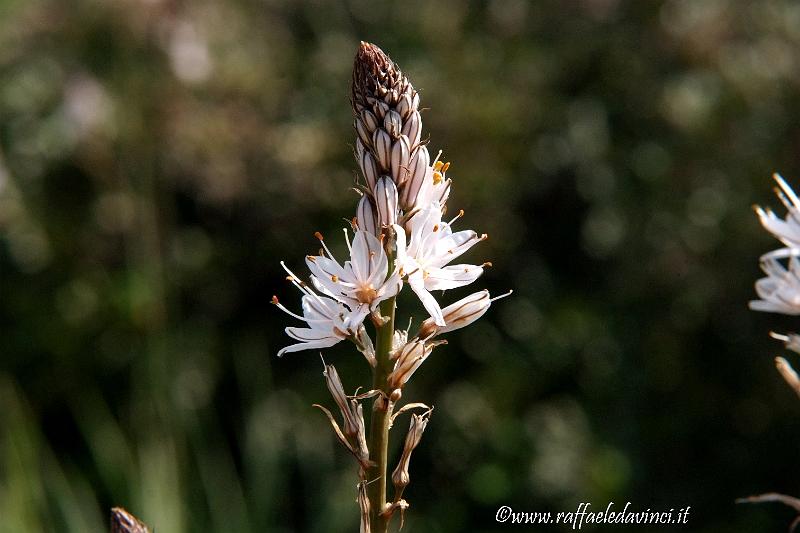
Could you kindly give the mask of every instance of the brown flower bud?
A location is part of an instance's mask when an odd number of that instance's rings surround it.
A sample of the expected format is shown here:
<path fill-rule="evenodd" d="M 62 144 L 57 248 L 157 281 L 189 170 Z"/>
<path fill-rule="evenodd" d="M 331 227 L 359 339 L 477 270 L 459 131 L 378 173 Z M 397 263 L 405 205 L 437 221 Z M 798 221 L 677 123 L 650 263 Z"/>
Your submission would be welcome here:
<path fill-rule="evenodd" d="M 387 385 L 389 390 L 400 389 L 406 384 L 413 374 L 430 354 L 434 347 L 421 341 L 412 341 L 403 346 L 396 354 L 396 358 L 394 368 L 387 378 Z"/>
<path fill-rule="evenodd" d="M 406 438 L 401 456 L 397 466 L 392 475 L 392 480 L 397 494 L 402 494 L 403 489 L 409 484 L 410 480 L 409 470 L 411 455 L 413 451 L 419 443 L 430 417 L 430 410 L 422 415 L 412 414 L 409 429 Z"/>

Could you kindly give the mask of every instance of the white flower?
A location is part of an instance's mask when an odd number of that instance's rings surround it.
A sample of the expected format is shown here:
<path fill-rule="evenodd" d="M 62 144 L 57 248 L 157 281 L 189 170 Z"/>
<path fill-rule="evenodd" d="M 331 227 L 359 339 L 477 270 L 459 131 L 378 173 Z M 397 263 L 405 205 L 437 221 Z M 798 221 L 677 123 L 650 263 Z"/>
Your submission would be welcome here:
<path fill-rule="evenodd" d="M 301 342 L 282 348 L 278 353 L 279 358 L 285 353 L 311 349 L 326 348 L 334 345 L 342 340 L 350 338 L 358 343 L 364 329 L 361 325 L 369 310 L 350 311 L 342 304 L 330 298 L 317 294 L 301 281 L 281 262 L 282 267 L 289 273 L 288 279 L 305 294 L 302 298 L 302 316 L 292 312 L 280 303 L 277 298 L 273 296 L 272 303 L 291 316 L 307 323 L 308 327 L 304 328 L 296 327 L 288 327 L 284 329 L 288 336 Z"/>
<path fill-rule="evenodd" d="M 438 326 L 446 325 L 440 306 L 429 291 L 452 289 L 470 284 L 480 276 L 488 263 L 481 265 L 462 264 L 446 266 L 453 260 L 461 255 L 478 242 L 487 238 L 485 234 L 480 236 L 471 229 L 452 233 L 451 224 L 464 213 L 462 212 L 449 223 L 441 221 L 442 207 L 437 201 L 415 214 L 408 223 L 410 234 L 407 244 L 404 230 L 395 224 L 397 247 L 397 262 L 408 277 L 408 282 Z"/>
<path fill-rule="evenodd" d="M 780 175 L 774 173 L 773 177 L 777 182 L 779 187 L 775 189 L 777 195 L 788 210 L 786 218 L 784 219 L 779 218 L 771 209 L 767 208 L 756 207 L 756 211 L 763 226 L 776 237 L 789 247 L 796 247 L 800 246 L 800 199 L 783 179 Z"/>
<path fill-rule="evenodd" d="M 306 261 L 312 273 L 312 281 L 318 290 L 346 305 L 357 315 L 375 310 L 381 302 L 396 295 L 402 287 L 402 281 L 396 269 L 389 276 L 388 261 L 381 242 L 373 235 L 365 231 L 356 231 L 352 244 L 347 241 L 351 259 L 340 265 L 325 244 L 321 235 L 317 234 L 327 255 L 307 256 Z"/>
<path fill-rule="evenodd" d="M 489 308 L 492 302 L 510 295 L 513 291 L 491 298 L 488 290 L 483 290 L 472 294 L 442 309 L 442 314 L 445 322 L 445 326 L 437 326 L 432 318 L 423 321 L 420 327 L 419 337 L 425 339 L 440 334 L 448 332 L 465 327 L 471 324 L 484 315 Z"/>
<path fill-rule="evenodd" d="M 758 280 L 755 285 L 756 292 L 761 299 L 749 302 L 749 306 L 751 310 L 780 313 L 790 315 L 800 315 L 800 261 L 797 257 L 800 251 L 785 248 L 762 255 L 760 262 L 762 269 L 768 276 Z M 788 269 L 780 260 L 788 260 Z"/>

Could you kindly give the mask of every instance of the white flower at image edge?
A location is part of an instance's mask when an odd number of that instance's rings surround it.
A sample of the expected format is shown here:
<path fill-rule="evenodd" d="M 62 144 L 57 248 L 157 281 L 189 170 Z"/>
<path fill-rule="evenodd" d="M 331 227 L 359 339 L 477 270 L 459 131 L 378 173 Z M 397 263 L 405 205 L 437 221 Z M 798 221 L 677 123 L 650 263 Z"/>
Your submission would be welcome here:
<path fill-rule="evenodd" d="M 773 177 L 776 181 L 778 185 L 775 191 L 778 197 L 788 210 L 785 220 L 780 218 L 770 209 L 766 208 L 756 207 L 756 211 L 763 226 L 771 233 L 789 247 L 796 247 L 800 246 L 800 199 L 791 188 L 779 174 L 774 174 Z"/>
<path fill-rule="evenodd" d="M 798 257 L 800 250 L 784 248 L 765 254 L 760 261 L 762 269 L 768 276 L 760 279 L 755 283 L 755 288 L 760 300 L 750 301 L 749 306 L 751 310 L 780 313 L 790 315 L 800 315 L 800 261 Z M 788 263 L 788 269 L 781 261 L 785 259 Z"/>
<path fill-rule="evenodd" d="M 374 236 L 365 231 L 356 231 L 352 244 L 348 243 L 351 258 L 342 265 L 335 260 L 322 239 L 320 239 L 328 256 L 307 256 L 306 262 L 312 274 L 312 282 L 319 291 L 345 304 L 357 315 L 365 315 L 376 309 L 381 302 L 396 295 L 402 287 L 402 281 L 396 269 L 388 278 L 388 259 L 383 249 L 382 243 Z"/>
<path fill-rule="evenodd" d="M 289 275 L 289 280 L 304 293 L 302 300 L 303 316 L 292 312 L 278 302 L 277 298 L 273 297 L 273 303 L 292 317 L 307 323 L 308 327 L 285 327 L 286 335 L 301 342 L 282 348 L 278 353 L 279 358 L 285 353 L 313 349 L 326 348 L 334 345 L 342 340 L 356 336 L 360 326 L 369 311 L 365 308 L 360 308 L 356 311 L 351 311 L 341 303 L 327 297 L 316 294 L 296 277 L 285 265 L 281 263 Z"/>
<path fill-rule="evenodd" d="M 429 291 L 453 289 L 467 285 L 475 281 L 483 272 L 483 265 L 461 264 L 446 266 L 452 261 L 464 253 L 480 241 L 485 239 L 486 235 L 479 236 L 475 231 L 467 230 L 452 233 L 451 225 L 461 214 L 448 223 L 442 221 L 442 206 L 437 202 L 433 202 L 430 206 L 416 213 L 408 223 L 410 234 L 407 243 L 405 231 L 395 224 L 397 248 L 397 262 L 403 273 L 407 275 L 407 282 L 417 295 L 437 326 L 446 326 L 441 307 Z"/>

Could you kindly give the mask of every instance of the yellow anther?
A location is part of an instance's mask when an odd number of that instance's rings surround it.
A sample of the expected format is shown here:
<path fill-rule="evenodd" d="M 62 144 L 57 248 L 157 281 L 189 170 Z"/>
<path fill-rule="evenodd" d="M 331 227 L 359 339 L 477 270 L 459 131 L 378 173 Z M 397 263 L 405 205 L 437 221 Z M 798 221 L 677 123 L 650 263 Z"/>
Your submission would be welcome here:
<path fill-rule="evenodd" d="M 436 161 L 434 165 L 434 170 L 437 171 L 441 170 L 444 165 L 445 164 L 441 161 Z"/>
<path fill-rule="evenodd" d="M 432 229 L 433 232 L 437 232 L 439 230 L 439 226 L 438 225 L 434 225 L 434 227 Z"/>
<path fill-rule="evenodd" d="M 445 162 L 443 166 L 441 170 L 443 171 L 441 172 L 445 172 L 449 169 L 450 165 L 450 162 Z"/>
<path fill-rule="evenodd" d="M 334 283 L 338 282 L 338 278 L 339 279 L 337 275 L 333 275 L 332 274 L 331 279 Z"/>
<path fill-rule="evenodd" d="M 323 235 L 318 231 L 317 230 L 314 234 L 314 235 L 317 239 L 321 241 L 324 240 Z"/>
<path fill-rule="evenodd" d="M 436 171 L 434 171 L 433 176 L 433 181 L 435 185 L 438 185 L 442 180 L 442 175 L 440 172 Z"/>

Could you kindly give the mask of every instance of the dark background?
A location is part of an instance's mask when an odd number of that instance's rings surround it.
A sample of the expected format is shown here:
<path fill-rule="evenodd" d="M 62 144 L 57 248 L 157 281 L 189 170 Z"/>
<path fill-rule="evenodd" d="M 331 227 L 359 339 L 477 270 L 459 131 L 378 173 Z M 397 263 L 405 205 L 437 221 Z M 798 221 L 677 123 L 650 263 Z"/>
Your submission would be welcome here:
<path fill-rule="evenodd" d="M 610 501 L 638 510 L 692 507 L 686 531 L 784 531 L 794 514 L 780 505 L 736 506 L 736 497 L 772 490 L 800 495 L 800 403 L 774 370 L 772 357 L 784 351 L 766 332 L 797 328 L 790 318 L 748 312 L 760 254 L 778 246 L 758 225 L 750 204 L 777 205 L 769 175 L 775 170 L 800 185 L 800 8 L 795 2 L 649 1 L 340 2 L 118 0 L 14 1 L 0 6 L 0 531 L 102 531 L 111 505 L 123 505 L 161 532 L 355 531 L 355 467 L 311 403 L 331 404 L 314 351 L 274 357 L 292 320 L 268 304 L 273 293 L 295 310 L 300 297 L 284 279 L 279 260 L 303 272 L 302 257 L 318 248 L 313 232 L 320 229 L 341 250 L 339 229 L 354 212 L 350 70 L 359 39 L 378 43 L 396 60 L 420 91 L 432 153 L 444 148 L 454 186 L 449 208 L 468 213 L 458 225 L 491 235 L 466 258 L 495 264 L 476 285 L 494 292 L 516 291 L 472 327 L 453 333 L 416 374 L 404 398 L 437 406 L 412 465 L 407 531 L 508 530 L 493 519 L 499 505 L 530 511 L 571 511 L 584 500 L 600 511 Z M 369 381 L 364 359 L 344 344 L 326 351 L 350 390 Z M 410 296 L 400 309 L 425 317 Z"/>

